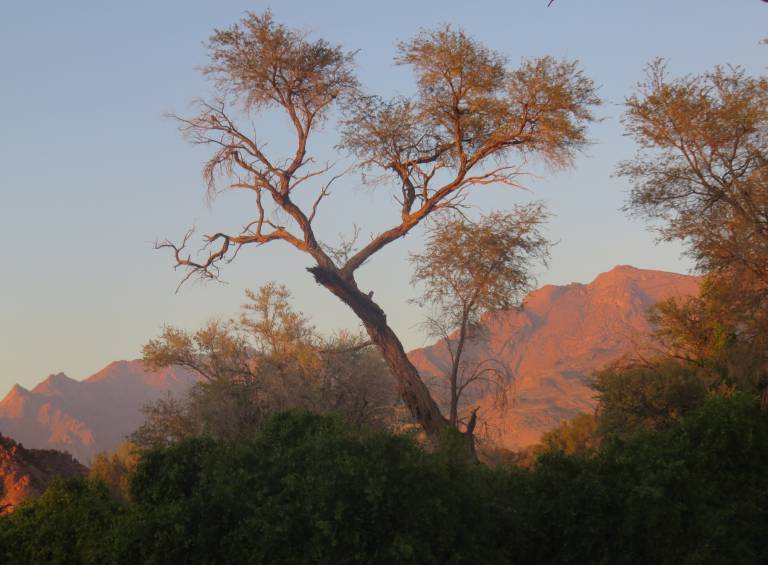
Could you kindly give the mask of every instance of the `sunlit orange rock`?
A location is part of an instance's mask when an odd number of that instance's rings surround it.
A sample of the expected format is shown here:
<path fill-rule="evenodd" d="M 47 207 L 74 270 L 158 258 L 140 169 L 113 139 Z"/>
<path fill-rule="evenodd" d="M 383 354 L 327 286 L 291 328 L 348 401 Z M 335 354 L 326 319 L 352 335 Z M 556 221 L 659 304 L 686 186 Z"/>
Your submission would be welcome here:
<path fill-rule="evenodd" d="M 60 476 L 69 477 L 86 475 L 87 469 L 77 461 L 69 454 L 58 451 L 29 449 L 7 437 L 0 435 L 0 515 L 12 512 L 16 506 L 28 498 L 42 494 L 51 480 L 55 477 Z"/>
<path fill-rule="evenodd" d="M 521 310 L 505 311 L 486 316 L 482 322 L 488 331 L 486 339 L 470 348 L 469 355 L 477 359 L 494 358 L 502 362 L 513 377 L 507 385 L 509 405 L 506 410 L 499 409 L 489 397 L 477 399 L 481 417 L 487 420 L 494 438 L 505 448 L 519 449 L 538 441 L 542 434 L 580 412 L 591 412 L 595 406 L 594 392 L 588 385 L 594 371 L 643 346 L 651 330 L 645 314 L 650 306 L 666 297 L 696 294 L 698 287 L 697 277 L 619 265 L 588 284 L 574 283 L 562 286 L 548 285 L 529 294 Z M 449 358 L 444 344 L 438 344 L 413 351 L 409 355 L 424 376 L 440 374 L 446 370 Z"/>

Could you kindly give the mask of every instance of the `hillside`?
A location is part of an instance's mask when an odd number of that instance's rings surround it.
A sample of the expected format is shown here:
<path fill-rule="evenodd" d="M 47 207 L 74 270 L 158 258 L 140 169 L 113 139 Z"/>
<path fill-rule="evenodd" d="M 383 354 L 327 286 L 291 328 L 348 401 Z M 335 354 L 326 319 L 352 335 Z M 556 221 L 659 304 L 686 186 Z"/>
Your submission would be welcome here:
<path fill-rule="evenodd" d="M 62 373 L 51 375 L 31 390 L 16 384 L 0 403 L 0 432 L 29 447 L 43 449 L 55 449 L 67 451 L 87 465 L 97 452 L 114 449 L 125 436 L 135 430 L 142 422 L 141 406 L 167 393 L 179 396 L 196 380 L 192 373 L 175 367 L 156 371 L 145 371 L 141 361 L 115 361 L 95 374 L 82 381 L 71 379 Z"/>
<path fill-rule="evenodd" d="M 486 316 L 481 322 L 487 331 L 486 338 L 470 347 L 467 354 L 476 359 L 494 358 L 504 364 L 512 378 L 506 388 L 510 402 L 506 410 L 501 410 L 487 397 L 479 399 L 480 415 L 487 420 L 494 437 L 506 448 L 518 449 L 536 442 L 544 432 L 580 412 L 591 411 L 595 406 L 594 392 L 589 386 L 590 375 L 595 371 L 631 352 L 651 330 L 646 317 L 647 309 L 658 301 L 671 296 L 691 295 L 697 292 L 697 277 L 620 265 L 610 271 L 599 275 L 589 284 L 548 285 L 528 294 L 522 309 L 502 312 Z M 410 357 L 425 378 L 442 373 L 448 366 L 449 358 L 444 342 L 410 352 Z"/>
<path fill-rule="evenodd" d="M 20 503 L 31 496 L 35 496 L 43 493 L 51 479 L 57 476 L 83 476 L 87 473 L 87 469 L 67 453 L 51 450 L 44 450 L 28 449 L 9 438 L 0 435 L 0 515 L 10 512 Z"/>
<path fill-rule="evenodd" d="M 651 330 L 644 314 L 654 303 L 667 297 L 694 294 L 697 290 L 697 278 L 685 275 L 620 266 L 598 276 L 590 284 L 548 285 L 529 294 L 522 309 L 487 315 L 482 322 L 486 330 L 486 339 L 470 345 L 466 354 L 476 359 L 495 358 L 505 366 L 512 377 L 507 385 L 508 407 L 502 411 L 488 398 L 473 398 L 480 407 L 480 415 L 491 427 L 492 435 L 504 446 L 516 449 L 535 443 L 544 432 L 580 412 L 593 410 L 593 392 L 588 385 L 591 373 L 630 352 Z M 142 422 L 141 405 L 168 393 L 180 396 L 196 379 L 191 372 L 176 368 L 147 372 L 138 361 L 116 361 L 82 382 L 60 374 L 50 376 L 30 391 L 16 384 L 0 403 L 0 432 L 29 447 L 65 450 L 87 465 L 98 451 L 114 449 L 125 436 L 135 430 Z M 440 374 L 449 364 L 444 343 L 411 351 L 410 356 L 425 378 Z"/>

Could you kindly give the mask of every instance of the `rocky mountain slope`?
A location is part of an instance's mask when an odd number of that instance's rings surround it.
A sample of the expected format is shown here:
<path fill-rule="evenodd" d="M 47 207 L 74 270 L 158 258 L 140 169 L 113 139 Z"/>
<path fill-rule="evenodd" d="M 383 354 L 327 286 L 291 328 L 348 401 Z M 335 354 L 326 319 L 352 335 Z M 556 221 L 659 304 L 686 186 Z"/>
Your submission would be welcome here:
<path fill-rule="evenodd" d="M 506 389 L 509 402 L 506 409 L 499 408 L 491 398 L 480 395 L 473 399 L 480 407 L 480 416 L 490 427 L 491 435 L 505 447 L 518 449 L 536 442 L 543 433 L 579 412 L 592 410 L 595 403 L 589 381 L 592 373 L 635 349 L 650 330 L 646 317 L 646 310 L 656 302 L 667 297 L 694 294 L 697 290 L 697 278 L 685 275 L 620 266 L 599 276 L 590 284 L 549 285 L 533 292 L 525 299 L 523 309 L 497 313 L 484 318 L 485 338 L 468 347 L 467 355 L 475 359 L 495 359 L 502 363 L 510 376 Z M 29 447 L 65 450 L 87 465 L 98 451 L 114 449 L 125 436 L 135 430 L 142 422 L 141 406 L 167 393 L 182 395 L 196 379 L 191 372 L 176 368 L 147 372 L 140 361 L 117 361 L 83 381 L 76 381 L 63 374 L 52 375 L 30 391 L 16 384 L 0 403 L 0 432 Z M 448 355 L 443 342 L 413 351 L 409 355 L 425 377 L 440 375 L 448 367 Z"/>
<path fill-rule="evenodd" d="M 480 415 L 487 421 L 492 437 L 509 449 L 519 449 L 536 442 L 543 433 L 578 413 L 594 410 L 594 392 L 588 385 L 593 372 L 633 351 L 651 330 L 645 315 L 649 307 L 666 297 L 696 294 L 698 278 L 679 274 L 620 266 L 598 276 L 590 284 L 548 285 L 529 294 L 522 309 L 492 314 L 482 320 L 487 336 L 470 347 L 468 353 L 473 359 L 496 359 L 505 366 L 511 378 L 506 386 L 508 406 L 502 410 L 489 396 L 479 399 Z M 443 374 L 450 363 L 445 344 L 439 343 L 410 353 L 411 358 L 425 377 Z"/>
<path fill-rule="evenodd" d="M 27 449 L 9 438 L 0 435 L 0 515 L 10 512 L 20 503 L 31 496 L 39 495 L 43 493 L 51 479 L 57 476 L 83 476 L 87 473 L 87 469 L 73 458 L 70 454 L 52 450 L 43 450 Z"/>
<path fill-rule="evenodd" d="M 145 371 L 141 361 L 115 361 L 97 373 L 82 381 L 73 380 L 62 373 L 50 376 L 30 391 L 16 384 L 0 403 L 0 432 L 32 448 L 58 449 L 68 452 L 87 465 L 97 452 L 114 449 L 124 438 L 142 423 L 143 416 L 140 409 L 145 403 L 168 393 L 180 396 L 196 379 L 191 372 L 174 367 L 158 371 Z"/>

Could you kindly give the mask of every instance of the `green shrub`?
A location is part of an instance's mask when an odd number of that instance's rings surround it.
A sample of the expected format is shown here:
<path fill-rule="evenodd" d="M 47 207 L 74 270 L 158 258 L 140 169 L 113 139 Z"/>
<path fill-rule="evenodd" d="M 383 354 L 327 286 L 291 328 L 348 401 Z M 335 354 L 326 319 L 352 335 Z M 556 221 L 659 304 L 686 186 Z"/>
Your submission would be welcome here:
<path fill-rule="evenodd" d="M 188 440 L 170 448 L 148 452 L 137 470 L 131 490 L 143 524 L 141 549 L 146 562 L 336 563 L 449 563 L 502 562 L 503 549 L 492 544 L 494 521 L 487 471 L 461 460 L 449 461 L 450 456 L 426 454 L 409 439 L 378 432 L 361 432 L 337 417 L 292 410 L 272 417 L 252 441 L 226 444 L 204 439 Z"/>
<path fill-rule="evenodd" d="M 502 496 L 508 499 L 517 497 L 521 515 L 515 527 L 526 528 L 532 541 L 518 557 L 524 562 L 549 563 L 768 563 L 768 547 L 765 542 L 768 523 L 768 416 L 760 411 L 755 398 L 744 393 L 730 397 L 712 396 L 675 424 L 659 432 L 645 432 L 630 439 L 610 441 L 595 457 L 571 456 L 556 452 L 543 455 L 530 476 L 527 494 L 522 497 L 510 492 Z"/>
<path fill-rule="evenodd" d="M 554 449 L 542 455 L 533 469 L 490 470 L 467 461 L 465 449 L 449 436 L 435 453 L 426 453 L 410 439 L 380 432 L 362 431 L 337 417 L 294 410 L 271 417 L 254 438 L 227 442 L 198 437 L 144 453 L 132 477 L 130 502 L 122 504 L 111 498 L 104 484 L 79 480 L 55 481 L 44 495 L 25 504 L 9 517 L 0 518 L 0 558 L 8 563 L 482 563 L 593 564 L 676 563 L 768 563 L 765 535 L 768 527 L 768 419 L 753 396 L 737 394 L 730 397 L 712 396 L 664 430 L 640 432 L 627 439 L 613 438 L 596 450 L 569 454 Z"/>
<path fill-rule="evenodd" d="M 10 515 L 0 520 L 0 563 L 56 564 L 69 565 L 82 563 L 103 564 L 113 563 L 113 550 L 122 510 L 121 506 L 112 499 L 105 485 L 80 479 L 54 479 L 42 496 L 25 502 Z"/>
<path fill-rule="evenodd" d="M 597 373 L 593 386 L 599 395 L 598 406 L 598 423 L 599 431 L 603 436 L 627 438 L 640 432 L 651 430 L 659 430 L 676 422 L 689 410 L 699 405 L 707 393 L 707 383 L 705 378 L 689 365 L 670 361 L 662 361 L 650 366 L 618 367 L 606 369 Z"/>

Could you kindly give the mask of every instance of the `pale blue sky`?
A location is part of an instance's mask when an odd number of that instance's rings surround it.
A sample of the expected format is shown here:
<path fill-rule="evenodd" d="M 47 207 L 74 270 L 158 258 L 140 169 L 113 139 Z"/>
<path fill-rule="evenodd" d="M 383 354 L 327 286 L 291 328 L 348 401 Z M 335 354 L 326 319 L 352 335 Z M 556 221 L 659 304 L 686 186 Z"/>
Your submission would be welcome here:
<path fill-rule="evenodd" d="M 676 245 L 654 245 L 654 235 L 619 211 L 627 189 L 624 181 L 610 177 L 617 161 L 632 155 L 634 148 L 620 128 L 621 101 L 643 74 L 643 66 L 656 55 L 669 58 L 672 73 L 699 72 L 719 63 L 741 64 L 751 72 L 763 73 L 768 48 L 757 44 L 768 32 L 768 6 L 758 0 L 558 0 L 547 10 L 545 0 L 454 2 L 284 1 L 280 2 L 208 1 L 15 1 L 0 2 L 0 240 L 3 246 L 0 274 L 0 395 L 16 381 L 28 387 L 53 371 L 83 379 L 112 360 L 138 357 L 141 345 L 167 323 L 193 330 L 210 317 L 234 315 L 246 289 L 273 279 L 287 284 L 295 294 L 295 304 L 324 329 L 357 326 L 354 319 L 337 300 L 315 285 L 304 269 L 309 261 L 280 244 L 245 251 L 223 274 L 229 285 L 188 285 L 173 294 L 181 274 L 172 270 L 170 256 L 152 250 L 151 242 L 159 237 L 179 238 L 193 222 L 201 232 L 236 229 L 248 216 L 250 198 L 236 194 L 222 196 L 211 208 L 206 207 L 200 169 L 207 152 L 184 143 L 166 112 L 187 113 L 191 100 L 210 91 L 196 69 L 207 61 L 203 42 L 215 28 L 230 26 L 247 10 L 272 9 L 277 20 L 356 50 L 360 78 L 369 90 L 387 95 L 412 91 L 410 71 L 392 64 L 395 42 L 411 37 L 419 28 L 446 23 L 458 25 L 511 60 L 545 54 L 578 59 L 601 88 L 605 121 L 591 129 L 595 143 L 572 171 L 529 180 L 530 193 L 496 188 L 483 189 L 470 201 L 480 210 L 509 207 L 513 203 L 542 198 L 554 213 L 547 235 L 558 241 L 549 269 L 539 272 L 540 283 L 586 282 L 617 264 L 684 272 L 689 268 Z M 417 325 L 421 316 L 406 301 L 413 295 L 406 254 L 422 245 L 419 233 L 388 247 L 359 273 L 361 288 L 372 288 L 409 349 L 426 343 Z M 351 178 L 321 212 L 323 232 L 332 235 L 358 225 L 386 226 L 398 216 L 387 195 L 356 188 Z M 263 138 L 284 139 L 281 124 L 272 120 L 262 127 Z M 329 155 L 335 139 L 330 131 L 314 147 Z"/>

